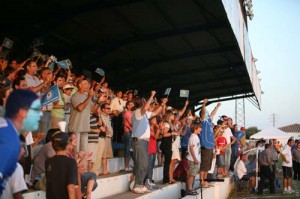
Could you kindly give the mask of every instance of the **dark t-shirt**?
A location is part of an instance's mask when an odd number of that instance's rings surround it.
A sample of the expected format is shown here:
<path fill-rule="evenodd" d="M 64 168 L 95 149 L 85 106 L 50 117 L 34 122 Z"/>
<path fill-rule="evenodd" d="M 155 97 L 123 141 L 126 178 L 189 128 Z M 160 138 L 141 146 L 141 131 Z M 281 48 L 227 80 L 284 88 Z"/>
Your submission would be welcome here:
<path fill-rule="evenodd" d="M 78 183 L 77 164 L 75 160 L 75 159 L 62 155 L 57 155 L 53 157 L 46 160 L 45 166 L 46 170 L 46 198 L 51 199 L 68 199 L 68 192 L 67 187 L 70 183 L 71 184 L 77 185 Z"/>

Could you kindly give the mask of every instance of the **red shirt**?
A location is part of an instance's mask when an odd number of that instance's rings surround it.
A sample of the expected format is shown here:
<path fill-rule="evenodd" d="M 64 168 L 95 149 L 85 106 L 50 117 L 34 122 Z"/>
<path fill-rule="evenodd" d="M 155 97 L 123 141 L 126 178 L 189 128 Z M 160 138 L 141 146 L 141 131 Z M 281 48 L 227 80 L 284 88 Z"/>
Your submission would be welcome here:
<path fill-rule="evenodd" d="M 155 137 L 150 136 L 149 142 L 148 145 L 148 154 L 153 154 L 157 152 L 157 143 L 156 139 L 153 138 Z M 154 129 L 152 128 L 150 128 L 150 132 L 153 133 L 154 131 Z"/>
<path fill-rule="evenodd" d="M 132 117 L 132 111 L 125 111 L 123 115 L 123 122 L 124 128 L 124 132 L 127 133 L 132 131 L 132 124 L 128 122 L 128 120 L 131 121 Z"/>
<path fill-rule="evenodd" d="M 221 149 L 223 147 L 228 144 L 227 143 L 227 142 L 225 137 L 221 136 L 217 139 L 216 143 L 217 141 L 217 147 Z M 220 150 L 220 155 L 225 155 L 225 150 Z"/>

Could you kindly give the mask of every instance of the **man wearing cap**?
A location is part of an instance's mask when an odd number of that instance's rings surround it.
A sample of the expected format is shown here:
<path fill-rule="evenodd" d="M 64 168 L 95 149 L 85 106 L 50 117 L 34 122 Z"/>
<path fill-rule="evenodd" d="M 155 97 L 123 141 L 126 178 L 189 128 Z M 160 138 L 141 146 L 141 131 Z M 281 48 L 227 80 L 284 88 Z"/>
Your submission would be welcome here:
<path fill-rule="evenodd" d="M 67 133 L 59 132 L 53 134 L 52 141 L 52 146 L 56 153 L 56 155 L 51 158 L 47 159 L 45 164 L 46 174 L 46 198 L 51 199 L 59 199 L 64 198 L 75 199 L 76 195 L 75 190 L 75 186 L 78 185 L 78 173 L 76 160 L 72 158 L 67 157 L 67 151 L 66 147 L 69 141 L 69 137 Z"/>
<path fill-rule="evenodd" d="M 10 95 L 7 100 L 5 116 L 4 118 L 0 118 L 0 155 L 1 159 L 0 164 L 0 197 L 5 184 L 5 180 L 14 172 L 18 158 L 20 150 L 20 144 L 18 134 L 22 131 L 32 131 L 37 129 L 41 114 L 40 108 L 41 106 L 40 100 L 39 100 L 37 95 L 31 91 L 27 90 L 14 90 Z"/>

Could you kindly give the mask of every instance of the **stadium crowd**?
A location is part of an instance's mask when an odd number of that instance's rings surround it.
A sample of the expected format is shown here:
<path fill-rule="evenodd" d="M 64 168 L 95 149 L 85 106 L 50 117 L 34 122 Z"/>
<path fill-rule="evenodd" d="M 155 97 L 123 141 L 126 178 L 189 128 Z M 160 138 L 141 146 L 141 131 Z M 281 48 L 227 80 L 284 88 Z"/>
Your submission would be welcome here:
<path fill-rule="evenodd" d="M 253 167 L 247 167 L 244 162 L 251 159 L 250 155 L 246 157 L 243 152 L 255 147 L 253 143 L 246 143 L 246 129 L 233 123 L 232 119 L 224 115 L 216 119 L 216 124 L 212 122 L 222 104 L 217 104 L 210 114 L 206 107 L 208 100 L 203 98 L 203 104 L 198 117 L 188 106 L 190 101 L 186 100 L 182 108 L 176 109 L 170 106 L 166 96 L 160 99 L 156 98 L 156 91 L 151 91 L 147 100 L 131 90 L 123 91 L 110 88 L 104 76 L 100 79 L 91 81 L 81 74 L 73 74 L 71 70 L 58 66 L 50 68 L 51 58 L 40 62 L 39 57 L 30 58 L 22 62 L 12 59 L 8 60 L 2 56 L 0 62 L 0 101 L 2 118 L 0 124 L 0 140 L 9 141 L 3 136 L 6 132 L 7 123 L 15 117 L 22 117 L 19 123 L 13 123 L 20 137 L 20 142 L 23 150 L 18 158 L 21 164 L 11 163 L 9 167 L 10 172 L 5 173 L 5 167 L 1 165 L 1 193 L 4 198 L 16 198 L 29 188 L 39 190 L 45 190 L 47 198 L 91 198 L 91 193 L 97 186 L 96 177 L 102 175 L 109 175 L 107 158 L 113 158 L 114 154 L 112 146 L 113 142 L 124 142 L 124 171 L 131 171 L 130 162 L 131 157 L 134 163 L 133 170 L 135 181 L 132 191 L 136 193 L 148 193 L 155 185 L 153 178 L 153 169 L 157 158 L 158 166 L 163 166 L 163 183 L 175 184 L 177 180 L 186 181 L 186 194 L 191 195 L 198 194 L 193 188 L 195 178 L 198 174 L 203 188 L 214 186 L 206 179 L 213 178 L 221 179 L 235 175 L 238 180 L 249 180 L 255 192 L 255 177 L 258 171 Z M 292 167 L 294 168 L 294 179 L 300 180 L 300 143 L 290 139 L 285 147 L 281 151 L 276 140 L 271 140 L 267 145 L 262 141 L 257 141 L 257 147 L 261 150 L 258 160 L 259 165 L 260 181 L 257 193 L 262 194 L 265 187 L 265 178 L 269 179 L 270 192 L 275 194 L 275 183 L 277 171 L 278 155 L 281 154 L 284 160 L 282 164 L 284 176 L 284 193 L 294 193 L 291 187 Z M 44 106 L 34 103 L 36 99 L 49 94 L 49 89 L 57 85 L 59 93 L 58 99 Z M 4 145 L 0 143 L 2 153 L 13 145 Z M 27 95 L 34 96 L 27 104 L 23 105 Z M 39 119 L 38 128 L 28 128 L 33 126 Z M 17 90 L 25 90 L 29 93 L 21 93 Z M 37 112 L 32 117 L 31 110 Z M 14 115 L 10 114 L 14 108 Z M 7 158 L 6 162 L 13 161 Z M 24 109 L 25 113 L 19 112 Z"/>

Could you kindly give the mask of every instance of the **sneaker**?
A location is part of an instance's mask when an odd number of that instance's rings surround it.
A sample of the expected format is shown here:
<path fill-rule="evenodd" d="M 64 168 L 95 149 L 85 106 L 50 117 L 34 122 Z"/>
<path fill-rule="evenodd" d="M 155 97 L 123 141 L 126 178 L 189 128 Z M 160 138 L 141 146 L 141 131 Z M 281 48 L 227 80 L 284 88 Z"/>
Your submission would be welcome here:
<path fill-rule="evenodd" d="M 295 193 L 295 189 L 294 191 L 292 188 L 287 191 L 290 193 Z"/>
<path fill-rule="evenodd" d="M 133 188 L 133 190 L 131 190 L 135 193 L 140 194 L 144 194 L 145 192 L 144 193 L 143 187 L 138 186 L 138 187 Z"/>
<path fill-rule="evenodd" d="M 145 186 L 143 186 L 142 189 L 144 193 L 150 193 L 151 191 Z"/>
<path fill-rule="evenodd" d="M 148 178 L 145 183 L 145 185 L 148 190 L 152 190 L 153 189 L 153 185 L 151 184 L 153 184 Z"/>
<path fill-rule="evenodd" d="M 284 190 L 283 193 L 286 194 L 291 193 L 287 190 Z"/>
<path fill-rule="evenodd" d="M 223 175 L 222 174 L 218 174 L 217 177 L 218 178 L 223 178 Z"/>
<path fill-rule="evenodd" d="M 197 191 L 193 190 L 187 190 L 186 193 L 186 195 L 198 195 Z"/>

